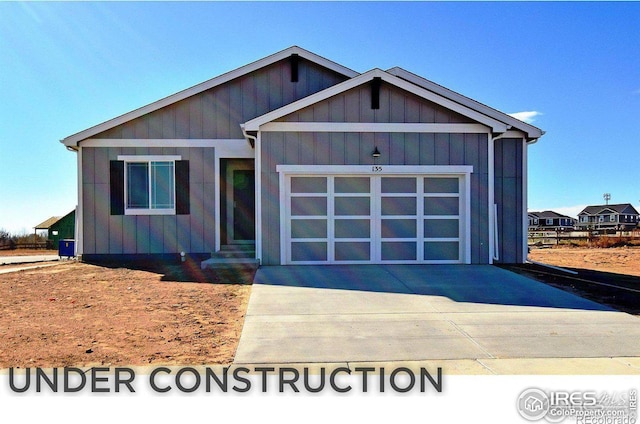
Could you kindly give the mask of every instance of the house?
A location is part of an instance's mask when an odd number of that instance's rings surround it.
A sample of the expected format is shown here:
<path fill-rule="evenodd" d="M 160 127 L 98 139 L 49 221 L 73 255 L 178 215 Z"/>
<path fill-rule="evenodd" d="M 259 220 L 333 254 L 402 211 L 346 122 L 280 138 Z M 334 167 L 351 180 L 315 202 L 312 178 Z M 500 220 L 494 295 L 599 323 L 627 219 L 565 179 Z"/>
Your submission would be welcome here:
<path fill-rule="evenodd" d="M 85 260 L 156 258 L 175 258 L 180 253 L 204 259 L 228 250 L 245 250 L 262 265 L 297 264 L 438 263 L 486 264 L 495 262 L 524 262 L 527 250 L 527 147 L 544 134 L 541 130 L 398 67 L 361 73 L 294 46 L 63 139 L 62 143 L 78 155 L 78 253 Z"/>
<path fill-rule="evenodd" d="M 48 219 L 34 227 L 35 231 L 42 230 L 47 230 L 47 247 L 57 249 L 59 240 L 66 239 L 75 239 L 75 209 L 62 217 L 55 216 Z"/>
<path fill-rule="evenodd" d="M 578 215 L 578 221 L 576 225 L 578 229 L 589 230 L 615 230 L 626 231 L 634 229 L 640 222 L 640 216 L 635 208 L 629 202 L 624 204 L 602 205 L 586 206 Z"/>
<path fill-rule="evenodd" d="M 529 228 L 530 231 L 572 231 L 576 223 L 576 219 L 568 216 L 557 213 L 553 211 L 545 211 L 541 212 L 528 212 Z"/>
<path fill-rule="evenodd" d="M 49 235 L 48 239 L 52 242 L 54 247 L 57 248 L 60 240 L 69 239 L 75 239 L 75 217 L 76 213 L 74 209 L 51 225 L 49 231 Z"/>
<path fill-rule="evenodd" d="M 52 216 L 34 227 L 34 243 L 43 243 L 45 248 L 52 249 L 55 247 L 51 241 L 50 242 L 52 234 L 51 226 L 57 222 L 61 217 L 57 216 Z M 42 237 L 46 230 L 46 241 L 42 242 L 38 242 L 38 233 Z"/>

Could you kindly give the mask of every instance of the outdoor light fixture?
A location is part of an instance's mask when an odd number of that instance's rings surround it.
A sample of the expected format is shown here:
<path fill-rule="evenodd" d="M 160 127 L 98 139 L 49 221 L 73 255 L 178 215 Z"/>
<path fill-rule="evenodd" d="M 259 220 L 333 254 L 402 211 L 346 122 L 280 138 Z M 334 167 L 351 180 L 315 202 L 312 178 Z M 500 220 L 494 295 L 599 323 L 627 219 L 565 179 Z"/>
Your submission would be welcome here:
<path fill-rule="evenodd" d="M 373 153 L 372 151 L 372 156 L 373 158 L 377 158 L 381 156 L 381 154 L 378 149 L 377 146 L 374 149 Z"/>

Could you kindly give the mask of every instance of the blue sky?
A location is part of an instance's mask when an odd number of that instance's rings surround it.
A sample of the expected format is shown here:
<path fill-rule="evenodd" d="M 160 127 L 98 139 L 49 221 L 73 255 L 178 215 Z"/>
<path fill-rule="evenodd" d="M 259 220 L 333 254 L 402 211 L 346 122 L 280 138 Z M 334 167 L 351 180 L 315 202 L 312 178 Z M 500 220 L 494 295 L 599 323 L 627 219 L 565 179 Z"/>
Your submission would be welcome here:
<path fill-rule="evenodd" d="M 362 73 L 374 67 L 386 69 L 397 65 L 505 112 L 528 112 L 532 123 L 547 132 L 529 151 L 529 204 L 531 210 L 551 209 L 575 215 L 584 205 L 602 203 L 602 193 L 611 192 L 613 203 L 640 204 L 640 3 L 481 3 L 386 3 L 339 3 L 220 3 L 198 2 L 158 3 L 8 3 L 0 2 L 0 200 L 0 227 L 16 232 L 27 231 L 50 216 L 67 214 L 76 204 L 76 157 L 59 142 L 62 138 L 295 44 Z"/>

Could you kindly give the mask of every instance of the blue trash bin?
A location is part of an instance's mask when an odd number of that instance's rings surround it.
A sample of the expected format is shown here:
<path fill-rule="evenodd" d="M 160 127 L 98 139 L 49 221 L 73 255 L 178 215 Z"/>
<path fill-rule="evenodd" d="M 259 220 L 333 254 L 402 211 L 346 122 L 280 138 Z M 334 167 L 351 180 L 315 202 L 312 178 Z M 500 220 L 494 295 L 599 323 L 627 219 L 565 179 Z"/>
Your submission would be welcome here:
<path fill-rule="evenodd" d="M 73 239 L 64 239 L 59 241 L 59 246 L 58 253 L 60 257 L 61 257 L 65 256 L 69 258 L 75 256 L 75 240 Z"/>

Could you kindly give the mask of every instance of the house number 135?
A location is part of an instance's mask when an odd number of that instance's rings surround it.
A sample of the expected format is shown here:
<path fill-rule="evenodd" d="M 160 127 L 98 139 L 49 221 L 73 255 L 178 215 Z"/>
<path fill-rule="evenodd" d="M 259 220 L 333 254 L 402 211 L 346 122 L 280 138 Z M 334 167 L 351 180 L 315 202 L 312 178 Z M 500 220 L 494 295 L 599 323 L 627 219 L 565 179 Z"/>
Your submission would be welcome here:
<path fill-rule="evenodd" d="M 372 172 L 382 172 L 383 168 L 382 166 L 373 166 L 372 168 Z"/>

